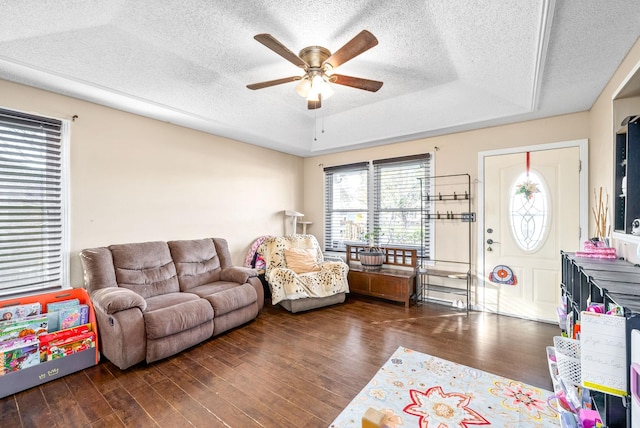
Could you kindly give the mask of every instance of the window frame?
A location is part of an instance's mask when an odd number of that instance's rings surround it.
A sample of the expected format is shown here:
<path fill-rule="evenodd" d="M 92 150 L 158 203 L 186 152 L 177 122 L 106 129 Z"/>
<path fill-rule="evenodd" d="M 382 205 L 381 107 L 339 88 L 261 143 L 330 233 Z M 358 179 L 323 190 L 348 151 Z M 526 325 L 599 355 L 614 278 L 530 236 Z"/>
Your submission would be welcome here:
<path fill-rule="evenodd" d="M 48 231 L 52 224 L 59 224 L 58 238 L 54 239 L 56 249 L 52 253 L 48 264 L 43 264 L 43 273 L 35 274 L 29 267 L 34 268 L 37 264 L 22 263 L 24 272 L 19 272 L 20 267 L 8 262 L 5 266 L 0 265 L 0 272 L 7 274 L 0 284 L 0 296 L 48 291 L 70 287 L 69 249 L 70 243 L 69 200 L 69 157 L 70 121 L 42 115 L 23 112 L 0 106 L 0 119 L 5 128 L 4 135 L 0 135 L 0 153 L 4 153 L 4 166 L 0 165 L 0 170 L 5 177 L 10 176 L 6 173 L 14 169 L 18 170 L 17 181 L 0 183 L 0 192 L 4 200 L 0 208 L 0 213 L 4 218 L 3 233 L 0 237 L 0 250 L 11 251 L 8 246 L 14 247 L 11 241 L 17 241 L 15 221 L 20 221 L 26 224 L 40 222 L 40 225 L 32 227 L 28 235 L 37 235 L 41 245 L 51 239 Z M 51 196 L 48 192 L 52 185 L 44 179 L 39 180 L 36 173 L 31 175 L 35 177 L 30 184 L 18 174 L 26 169 L 29 161 L 25 159 L 29 150 L 48 164 L 51 155 L 59 156 L 57 174 L 53 174 L 53 181 L 58 183 L 53 193 L 58 195 L 53 198 L 54 206 L 60 211 L 51 224 L 51 220 L 28 220 L 10 211 L 19 197 L 29 196 L 26 200 L 38 203 Z M 36 139 L 30 136 L 36 143 L 21 142 L 19 138 L 12 138 L 21 133 L 27 138 L 29 128 L 34 129 L 39 125 L 44 129 L 52 129 L 51 134 L 44 133 Z M 52 140 L 57 142 L 57 147 L 52 149 L 56 144 L 44 143 Z M 52 176 L 50 169 L 47 165 L 46 174 Z M 12 162 L 6 160 L 12 158 L 16 160 L 11 168 Z M 31 186 L 34 182 L 41 186 Z M 20 146 L 26 151 L 21 153 Z M 15 166 L 26 168 L 21 170 Z M 37 218 L 37 213 L 32 215 Z"/>
<path fill-rule="evenodd" d="M 407 213 L 415 217 L 413 227 L 418 234 L 413 243 L 399 242 L 385 242 L 384 236 L 374 242 L 374 245 L 383 247 L 387 246 L 413 249 L 417 249 L 420 257 L 433 260 L 433 234 L 428 231 L 433 230 L 432 220 L 425 224 L 423 217 L 423 196 L 419 189 L 432 174 L 433 166 L 433 153 L 427 153 L 416 155 L 372 160 L 359 163 L 328 167 L 324 169 L 324 245 L 325 251 L 338 252 L 345 252 L 347 243 L 359 244 L 368 243 L 365 239 L 351 240 L 343 240 L 333 239 L 336 234 L 335 215 L 340 210 L 334 210 L 333 196 L 333 177 L 336 173 L 352 171 L 354 166 L 362 168 L 364 164 L 367 169 L 367 216 L 365 233 L 380 228 L 381 213 Z M 389 167 L 399 167 L 403 164 L 409 164 L 413 162 L 420 163 L 425 172 L 421 174 L 424 180 L 416 180 L 414 199 L 415 206 L 406 208 L 398 207 L 389 207 L 381 208 L 381 193 L 383 192 L 380 180 L 380 170 Z"/>
<path fill-rule="evenodd" d="M 324 181 L 324 229 L 325 233 L 324 238 L 324 243 L 325 251 L 346 252 L 345 242 L 363 242 L 357 237 L 367 232 L 357 227 L 350 228 L 346 223 L 351 223 L 350 217 L 356 216 L 360 213 L 368 213 L 372 189 L 370 185 L 370 167 L 369 162 L 356 163 L 333 167 L 328 167 L 324 169 L 325 176 Z M 365 173 L 365 195 L 366 199 L 365 206 L 353 208 L 334 208 L 337 204 L 333 197 L 328 197 L 333 194 L 335 189 L 333 177 L 339 174 L 353 174 L 354 176 Z M 342 235 L 345 239 L 339 240 L 333 240 L 333 232 L 337 232 L 332 228 L 333 218 L 337 215 L 341 216 L 344 227 Z M 340 242 L 334 246 L 329 244 L 335 242 Z M 368 217 L 365 224 L 369 224 Z"/>

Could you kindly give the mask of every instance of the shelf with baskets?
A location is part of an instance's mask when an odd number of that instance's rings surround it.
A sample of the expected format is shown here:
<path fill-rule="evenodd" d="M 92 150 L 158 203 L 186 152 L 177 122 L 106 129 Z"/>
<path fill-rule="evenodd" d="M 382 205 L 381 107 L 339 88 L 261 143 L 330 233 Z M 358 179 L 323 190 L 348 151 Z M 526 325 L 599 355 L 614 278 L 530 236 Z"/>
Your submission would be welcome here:
<path fill-rule="evenodd" d="M 617 393 L 604 389 L 595 395 L 602 403 L 600 409 L 605 425 L 611 428 L 620 427 L 631 428 L 631 394 L 638 392 L 631 389 L 630 367 L 632 359 L 631 354 L 631 340 L 632 332 L 640 329 L 640 267 L 623 260 L 597 259 L 576 257 L 574 253 L 561 252 L 562 277 L 561 290 L 563 298 L 566 302 L 567 317 L 565 330 L 567 335 L 574 337 L 578 325 L 588 320 L 580 318 L 594 315 L 588 310 L 598 306 L 600 311 L 618 313 L 620 318 L 615 318 L 620 327 L 621 356 L 623 369 L 621 391 Z M 611 341 L 609 337 L 592 337 L 604 344 Z M 591 386 L 585 380 L 583 372 L 582 380 L 586 385 Z M 614 327 L 607 327 L 608 332 Z"/>
<path fill-rule="evenodd" d="M 471 182 L 469 173 L 426 177 L 421 180 L 421 229 L 422 233 L 420 255 L 417 270 L 417 301 L 422 302 L 431 301 L 448 304 L 457 309 L 464 309 L 468 315 L 471 303 L 471 254 L 472 224 L 476 218 L 472 210 Z M 445 241 L 456 242 L 456 249 L 445 251 L 441 246 Z M 429 257 L 433 252 L 437 253 L 437 257 Z M 446 257 L 439 257 L 443 252 Z"/>
<path fill-rule="evenodd" d="M 546 348 L 550 374 L 552 381 L 555 400 L 561 427 L 566 428 L 581 426 L 589 426 L 593 427 L 602 422 L 600 410 L 603 404 L 600 396 L 581 386 L 583 381 L 582 374 L 581 341 L 561 336 L 555 336 L 553 339 L 554 345 Z M 580 419 L 584 417 L 584 425 Z"/>
<path fill-rule="evenodd" d="M 553 385 L 561 379 L 570 385 L 577 386 L 581 386 L 581 364 L 580 341 L 575 339 L 559 336 L 554 337 L 554 351 L 555 361 L 557 368 L 557 377 Z"/>

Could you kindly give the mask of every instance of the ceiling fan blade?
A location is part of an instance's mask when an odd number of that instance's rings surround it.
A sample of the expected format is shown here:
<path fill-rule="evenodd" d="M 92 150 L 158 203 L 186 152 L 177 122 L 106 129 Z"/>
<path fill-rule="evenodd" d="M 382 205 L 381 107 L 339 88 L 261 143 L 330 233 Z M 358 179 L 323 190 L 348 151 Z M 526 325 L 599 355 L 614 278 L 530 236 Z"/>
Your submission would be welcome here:
<path fill-rule="evenodd" d="M 254 39 L 261 43 L 290 62 L 299 67 L 304 68 L 308 67 L 307 63 L 272 36 L 269 34 L 264 33 L 254 36 Z"/>
<path fill-rule="evenodd" d="M 367 79 L 355 77 L 336 74 L 330 76 L 330 81 L 334 83 L 359 89 L 366 90 L 372 92 L 376 92 L 383 86 L 383 82 Z"/>
<path fill-rule="evenodd" d="M 323 65 L 328 63 L 334 69 L 378 44 L 378 40 L 373 34 L 366 30 L 362 30 L 362 31 L 337 51 L 324 61 Z"/>
<path fill-rule="evenodd" d="M 260 89 L 273 86 L 300 80 L 302 78 L 299 76 L 293 76 L 284 78 L 268 81 L 261 82 L 247 85 L 247 88 L 254 90 Z"/>

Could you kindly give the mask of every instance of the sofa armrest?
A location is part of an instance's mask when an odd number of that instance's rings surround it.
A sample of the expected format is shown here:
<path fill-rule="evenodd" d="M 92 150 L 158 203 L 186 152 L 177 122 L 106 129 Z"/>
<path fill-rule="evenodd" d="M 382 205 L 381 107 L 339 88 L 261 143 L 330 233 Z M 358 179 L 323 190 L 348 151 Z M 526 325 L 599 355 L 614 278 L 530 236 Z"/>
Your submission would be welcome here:
<path fill-rule="evenodd" d="M 97 290 L 90 297 L 95 308 L 108 315 L 121 311 L 138 307 L 143 313 L 146 310 L 147 304 L 143 297 L 129 289 L 117 287 L 110 287 Z"/>
<path fill-rule="evenodd" d="M 220 274 L 220 279 L 223 281 L 235 282 L 241 284 L 243 284 L 247 282 L 249 278 L 256 277 L 258 276 L 258 270 L 246 267 L 234 266 L 223 268 Z"/>

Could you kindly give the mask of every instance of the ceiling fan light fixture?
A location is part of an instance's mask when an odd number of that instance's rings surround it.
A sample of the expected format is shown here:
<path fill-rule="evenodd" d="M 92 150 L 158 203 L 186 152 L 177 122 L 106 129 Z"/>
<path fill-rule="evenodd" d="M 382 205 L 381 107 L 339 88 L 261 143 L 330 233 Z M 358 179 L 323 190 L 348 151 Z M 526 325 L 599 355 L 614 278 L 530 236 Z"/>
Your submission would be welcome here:
<path fill-rule="evenodd" d="M 307 101 L 311 101 L 316 102 L 320 100 L 320 98 L 321 94 L 317 92 L 312 92 L 310 91 L 307 97 Z"/>
<path fill-rule="evenodd" d="M 332 65 L 328 63 L 325 63 L 323 66 L 323 70 L 325 75 L 327 76 L 331 76 L 333 73 L 334 69 Z"/>
<path fill-rule="evenodd" d="M 318 101 L 320 98 L 317 96 L 321 95 L 322 99 L 325 100 L 332 96 L 335 92 L 327 82 L 323 75 L 319 74 L 315 74 L 311 80 L 311 86 L 308 92 L 307 97 L 307 101 Z"/>
<path fill-rule="evenodd" d="M 322 85 L 321 88 L 322 99 L 327 99 L 331 97 L 335 92 L 334 90 L 328 82 L 323 79 Z"/>
<path fill-rule="evenodd" d="M 307 98 L 308 95 L 311 88 L 311 82 L 305 75 L 305 77 L 301 79 L 300 83 L 296 86 L 296 92 L 301 96 L 305 98 Z"/>

